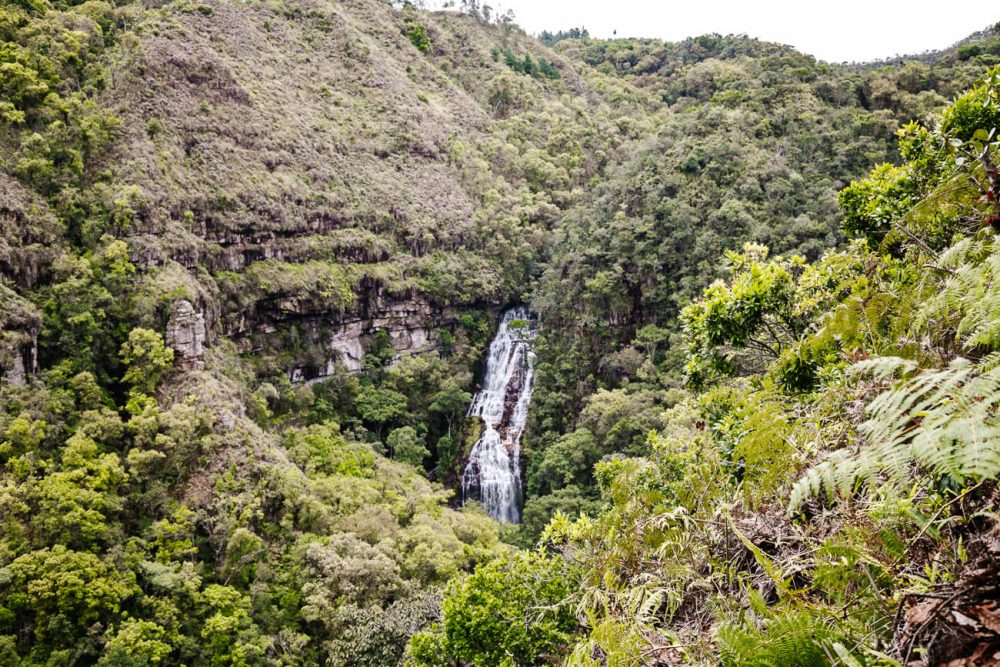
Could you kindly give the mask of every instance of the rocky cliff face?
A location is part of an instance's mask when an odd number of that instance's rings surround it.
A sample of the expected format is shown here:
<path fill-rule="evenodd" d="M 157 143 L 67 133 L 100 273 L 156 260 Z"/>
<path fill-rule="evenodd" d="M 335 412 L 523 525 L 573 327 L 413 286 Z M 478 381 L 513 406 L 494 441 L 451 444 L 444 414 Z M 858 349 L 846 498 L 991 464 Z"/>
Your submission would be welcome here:
<path fill-rule="evenodd" d="M 61 243 L 59 223 L 42 198 L 32 193 L 11 177 L 0 171 L 0 275 L 20 286 L 31 287 L 45 277 L 54 258 L 59 252 Z"/>
<path fill-rule="evenodd" d="M 167 325 L 166 334 L 166 343 L 175 350 L 175 360 L 178 366 L 185 370 L 198 370 L 203 369 L 205 365 L 203 356 L 206 339 L 206 331 L 204 314 L 195 310 L 194 306 L 187 300 L 181 300 L 174 303 L 172 313 Z"/>
<path fill-rule="evenodd" d="M 155 320 L 172 322 L 167 331 L 183 368 L 199 368 L 199 347 L 219 335 L 235 339 L 242 352 L 280 355 L 280 370 L 297 380 L 323 377 L 337 361 L 352 369 L 360 368 L 367 336 L 388 330 L 398 356 L 435 350 L 438 329 L 450 326 L 460 308 L 511 301 L 528 282 L 544 233 L 629 132 L 616 111 L 568 64 L 523 34 L 452 13 L 401 12 L 382 2 L 295 0 L 284 11 L 265 4 L 238 4 L 209 0 L 194 12 L 174 3 L 145 14 L 137 42 L 116 61 L 106 102 L 123 121 L 121 138 L 105 161 L 129 210 L 128 245 L 150 291 L 161 293 L 168 282 L 157 275 L 182 269 L 190 276 L 178 302 Z M 506 53 L 552 65 L 551 76 L 517 73 L 500 55 Z M 406 35 L 415 21 L 427 31 L 431 46 L 421 51 Z"/>
<path fill-rule="evenodd" d="M 12 290 L 0 284 L 0 383 L 12 385 L 24 384 L 29 374 L 35 371 L 37 363 L 37 343 L 41 325 L 41 316 L 31 303 L 15 294 Z"/>
<path fill-rule="evenodd" d="M 426 299 L 414 297 L 400 300 L 388 298 L 374 300 L 354 313 L 311 313 L 292 317 L 264 318 L 254 324 L 253 330 L 234 335 L 242 352 L 249 354 L 256 351 L 281 349 L 283 345 L 298 348 L 286 372 L 292 382 L 319 381 L 334 373 L 337 363 L 353 373 L 362 370 L 364 356 L 371 349 L 376 333 L 387 332 L 393 351 L 393 364 L 407 356 L 436 352 L 442 349 L 441 331 L 455 328 L 461 311 L 457 308 L 437 306 Z"/>
<path fill-rule="evenodd" d="M 384 304 L 371 317 L 345 320 L 335 325 L 327 332 L 324 348 L 330 353 L 325 374 L 333 373 L 332 365 L 338 362 L 350 370 L 355 371 L 361 370 L 363 357 L 365 353 L 365 340 L 379 331 L 387 331 L 397 360 L 405 355 L 413 355 L 434 351 L 440 348 L 439 328 L 453 324 L 456 316 L 454 310 L 436 308 L 426 301 L 416 300 L 399 302 Z M 294 370 L 292 380 L 302 379 L 303 368 Z"/>

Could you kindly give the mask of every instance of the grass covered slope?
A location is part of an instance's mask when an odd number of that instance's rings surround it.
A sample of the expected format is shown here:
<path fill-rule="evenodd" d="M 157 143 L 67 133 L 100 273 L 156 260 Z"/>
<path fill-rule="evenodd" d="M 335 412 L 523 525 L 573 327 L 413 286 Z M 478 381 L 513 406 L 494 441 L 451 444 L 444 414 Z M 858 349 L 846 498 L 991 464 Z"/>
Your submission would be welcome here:
<path fill-rule="evenodd" d="M 540 238 L 629 135 L 616 121 L 635 110 L 591 92 L 574 68 L 508 26 L 490 26 L 467 16 L 396 10 L 377 2 L 305 2 L 287 4 L 169 4 L 147 15 L 136 28 L 137 47 L 114 65 L 115 86 L 107 99 L 124 121 L 124 137 L 107 159 L 117 181 L 130 184 L 128 233 L 149 269 L 171 262 L 208 271 L 222 292 L 214 305 L 227 332 L 244 331 L 248 315 L 278 321 L 284 315 L 340 317 L 344 313 L 378 309 L 377 300 L 426 299 L 437 305 L 499 303 L 518 295 L 538 270 Z M 299 270 L 324 276 L 314 284 L 298 279 Z M 524 62 L 545 64 L 545 71 L 520 72 Z"/>

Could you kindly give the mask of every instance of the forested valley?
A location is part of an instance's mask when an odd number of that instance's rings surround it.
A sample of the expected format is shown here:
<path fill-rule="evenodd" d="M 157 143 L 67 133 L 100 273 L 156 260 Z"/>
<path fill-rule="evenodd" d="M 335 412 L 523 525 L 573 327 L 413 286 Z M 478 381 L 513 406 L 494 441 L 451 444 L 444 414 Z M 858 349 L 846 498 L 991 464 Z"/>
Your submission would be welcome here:
<path fill-rule="evenodd" d="M 871 63 L 827 63 L 786 46 L 739 35 L 708 34 L 679 41 L 592 38 L 583 27 L 555 26 L 535 37 L 476 0 L 442 12 L 375 0 L 0 0 L 0 666 L 277 666 L 454 667 L 741 665 L 874 667 L 1000 665 L 1000 292 L 1000 59 L 1000 23 L 943 50 Z"/>

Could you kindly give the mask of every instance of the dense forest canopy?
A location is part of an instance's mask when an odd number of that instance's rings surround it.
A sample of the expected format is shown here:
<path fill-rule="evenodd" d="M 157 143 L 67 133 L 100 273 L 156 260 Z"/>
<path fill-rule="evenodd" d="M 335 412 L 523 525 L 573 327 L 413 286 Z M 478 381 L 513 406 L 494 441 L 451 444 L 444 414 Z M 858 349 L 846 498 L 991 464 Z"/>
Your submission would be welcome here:
<path fill-rule="evenodd" d="M 976 665 L 1000 651 L 1000 548 L 994 518 L 1000 462 L 1000 311 L 994 291 L 1000 211 L 1000 30 L 993 26 L 944 51 L 882 63 L 840 66 L 745 36 L 704 35 L 679 42 L 591 39 L 583 27 L 528 36 L 506 15 L 476 1 L 443 13 L 372 0 L 198 1 L 0 0 L 0 664 L 16 666 L 283 665 Z M 467 414 L 501 310 L 528 303 L 537 370 L 523 446 L 524 523 L 500 524 L 456 492 L 482 423 Z"/>

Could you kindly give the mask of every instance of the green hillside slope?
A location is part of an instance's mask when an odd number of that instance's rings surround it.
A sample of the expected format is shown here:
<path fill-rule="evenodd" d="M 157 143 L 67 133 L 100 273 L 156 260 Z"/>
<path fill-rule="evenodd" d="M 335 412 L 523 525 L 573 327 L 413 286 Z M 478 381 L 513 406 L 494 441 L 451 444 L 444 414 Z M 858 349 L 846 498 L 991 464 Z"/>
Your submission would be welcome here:
<path fill-rule="evenodd" d="M 0 665 L 277 665 L 788 664 L 789 654 L 813 664 L 878 664 L 927 648 L 935 659 L 961 659 L 992 646 L 991 598 L 975 589 L 975 571 L 992 572 L 989 529 L 994 467 L 992 262 L 996 81 L 977 82 L 998 57 L 993 30 L 912 62 L 831 66 L 781 46 L 740 37 L 705 36 L 683 42 L 562 40 L 550 49 L 474 2 L 460 12 L 433 12 L 371 0 L 151 1 L 0 0 Z M 456 486 L 479 425 L 465 416 L 499 310 L 521 301 L 538 314 L 538 378 L 524 452 L 527 503 L 522 526 L 503 526 L 456 499 Z M 975 638 L 931 645 L 930 637 L 955 630 L 918 611 L 939 588 L 977 626 Z M 926 420 L 933 438 L 911 439 L 911 421 Z M 971 423 L 989 427 L 981 439 L 963 439 Z M 948 99 L 975 87 L 938 122 Z"/>

